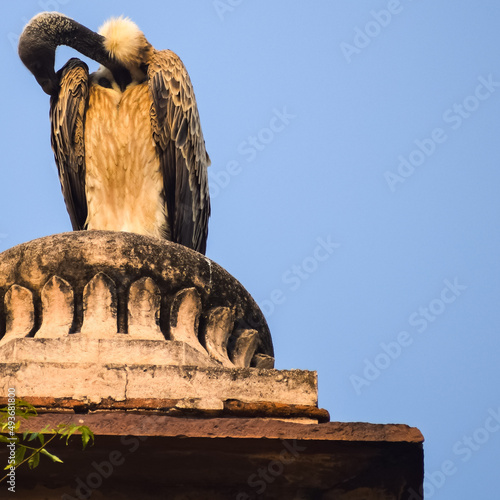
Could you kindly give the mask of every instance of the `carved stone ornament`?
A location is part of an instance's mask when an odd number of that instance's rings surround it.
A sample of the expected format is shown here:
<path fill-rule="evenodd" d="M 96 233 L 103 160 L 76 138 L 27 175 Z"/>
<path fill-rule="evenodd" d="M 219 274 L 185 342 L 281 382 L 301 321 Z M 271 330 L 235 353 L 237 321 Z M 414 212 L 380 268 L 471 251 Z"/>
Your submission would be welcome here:
<path fill-rule="evenodd" d="M 254 300 L 239 282 L 218 265 L 199 253 L 169 241 L 128 233 L 100 231 L 81 231 L 45 237 L 14 247 L 0 254 L 0 346 L 18 338 L 57 339 L 61 338 L 88 339 L 141 340 L 187 344 L 192 351 L 209 358 L 213 364 L 228 368 L 272 368 L 274 360 L 271 336 L 265 319 Z"/>

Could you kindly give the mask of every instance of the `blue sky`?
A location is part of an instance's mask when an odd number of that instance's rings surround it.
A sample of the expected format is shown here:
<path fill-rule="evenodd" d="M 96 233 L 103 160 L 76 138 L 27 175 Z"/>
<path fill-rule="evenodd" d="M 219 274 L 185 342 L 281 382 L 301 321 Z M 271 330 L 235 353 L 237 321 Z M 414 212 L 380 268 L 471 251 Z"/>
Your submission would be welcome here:
<path fill-rule="evenodd" d="M 420 428 L 425 437 L 426 498 L 446 499 L 497 498 L 497 470 L 500 459 L 500 312 L 500 241 L 498 224 L 500 172 L 500 71 L 498 63 L 500 5 L 497 1 L 353 0 L 302 2 L 289 0 L 151 1 L 84 2 L 80 0 L 9 1 L 0 20 L 0 50 L 5 72 L 0 80 L 2 163 L 0 170 L 0 251 L 37 237 L 71 230 L 58 182 L 49 141 L 48 99 L 19 60 L 13 46 L 26 21 L 41 10 L 58 10 L 95 30 L 110 16 L 124 14 L 134 19 L 157 49 L 172 49 L 184 60 L 194 84 L 208 152 L 211 156 L 210 179 L 213 207 L 207 255 L 237 277 L 259 302 L 268 319 L 276 351 L 277 368 L 318 370 L 320 406 L 330 411 L 332 420 L 405 423 Z M 63 48 L 56 63 L 60 66 L 74 53 Z"/>

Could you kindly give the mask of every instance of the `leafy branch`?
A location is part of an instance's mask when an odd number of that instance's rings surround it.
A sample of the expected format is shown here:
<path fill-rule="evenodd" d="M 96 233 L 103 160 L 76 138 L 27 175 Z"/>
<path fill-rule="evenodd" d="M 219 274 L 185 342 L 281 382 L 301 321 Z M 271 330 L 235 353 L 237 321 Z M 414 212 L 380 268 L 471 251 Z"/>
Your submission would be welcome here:
<path fill-rule="evenodd" d="M 39 432 L 20 432 L 21 419 L 28 419 L 37 416 L 37 411 L 31 404 L 23 400 L 15 400 L 15 422 L 10 418 L 9 407 L 0 408 L 0 442 L 10 445 L 15 444 L 15 452 L 4 470 L 16 469 L 26 462 L 31 470 L 39 465 L 41 455 L 45 455 L 54 462 L 63 463 L 61 459 L 47 450 L 47 446 L 56 438 L 65 439 L 67 446 L 71 436 L 77 432 L 81 434 L 83 448 L 84 450 L 90 441 L 94 442 L 94 433 L 86 426 L 78 426 L 74 424 L 66 423 L 61 423 L 51 429 L 48 425 Z M 8 478 L 10 474 L 6 474 L 4 477 L 0 478 L 0 483 Z M 46 440 L 44 435 L 52 435 L 52 436 Z M 8 437 L 3 434 L 7 434 L 13 437 Z"/>

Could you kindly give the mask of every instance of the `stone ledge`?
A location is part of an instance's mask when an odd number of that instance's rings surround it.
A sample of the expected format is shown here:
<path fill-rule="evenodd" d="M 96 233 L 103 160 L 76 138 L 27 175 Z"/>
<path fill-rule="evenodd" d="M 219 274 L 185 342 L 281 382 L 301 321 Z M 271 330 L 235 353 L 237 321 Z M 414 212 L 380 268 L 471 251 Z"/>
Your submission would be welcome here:
<path fill-rule="evenodd" d="M 110 499 L 117 500 L 152 500 L 168 498 L 172 500 L 256 500 L 262 498 L 273 500 L 294 499 L 313 500 L 409 500 L 413 491 L 420 491 L 423 478 L 423 461 L 422 436 L 418 430 L 404 425 L 378 425 L 359 423 L 333 423 L 306 425 L 288 423 L 265 419 L 198 419 L 122 414 L 64 415 L 64 420 L 89 426 L 96 434 L 95 445 L 82 452 L 76 436 L 67 448 L 62 441 L 55 441 L 52 451 L 65 461 L 61 465 L 42 461 L 37 470 L 18 470 L 16 496 L 20 500 L 73 500 L 90 492 L 92 500 Z M 62 415 L 46 414 L 26 422 L 24 429 L 34 431 L 61 421 Z M 0 461 L 5 455 L 5 450 L 0 447 Z"/>
<path fill-rule="evenodd" d="M 43 414 L 53 412 L 59 414 L 89 414 L 106 412 L 136 414 L 149 414 L 179 417 L 213 418 L 224 417 L 257 418 L 269 418 L 304 423 L 324 423 L 330 420 L 329 412 L 316 406 L 261 402 L 247 403 L 235 400 L 227 400 L 222 402 L 222 409 L 219 402 L 217 408 L 209 408 L 208 402 L 203 400 L 136 398 L 123 401 L 115 401 L 111 399 L 102 400 L 98 403 L 85 403 L 69 398 L 29 397 L 24 399 L 36 408 L 39 414 Z M 8 405 L 8 397 L 0 397 L 0 407 Z"/>
<path fill-rule="evenodd" d="M 316 372 L 300 370 L 282 370 L 266 369 L 154 365 L 147 364 L 81 363 L 17 362 L 19 363 L 0 363 L 0 394 L 7 394 L 8 387 L 15 387 L 17 398 L 69 398 L 84 404 L 99 403 L 104 400 L 123 401 L 134 399 L 181 400 L 189 407 L 193 399 L 197 409 L 223 409 L 225 400 L 233 400 L 249 403 L 263 402 L 296 405 L 317 406 L 317 377 Z"/>
<path fill-rule="evenodd" d="M 121 339 L 100 339 L 79 337 L 77 333 L 68 337 L 54 339 L 22 338 L 14 339 L 5 344 L 0 346 L 0 359 L 7 360 L 12 363 L 32 362 L 37 363 L 66 363 L 127 364 L 131 362 L 135 364 L 154 365 L 180 365 L 210 367 L 221 367 L 220 363 L 207 355 L 198 351 L 186 343 L 179 341 L 153 340 L 130 340 L 124 333 Z"/>
<path fill-rule="evenodd" d="M 125 435 L 143 436 L 201 438 L 214 439 L 221 438 L 244 439 L 289 439 L 313 441 L 327 441 L 407 443 L 423 444 L 424 438 L 419 429 L 403 424 L 377 424 L 361 422 L 332 422 L 306 425 L 298 423 L 261 418 L 213 418 L 209 419 L 187 418 L 180 418 L 158 415 L 136 415 L 127 413 L 103 412 L 105 413 L 82 415 L 64 415 L 65 422 L 89 426 L 96 435 L 116 436 Z M 55 425 L 62 420 L 61 414 L 48 412 L 23 423 L 21 430 L 39 431 L 47 425 Z"/>

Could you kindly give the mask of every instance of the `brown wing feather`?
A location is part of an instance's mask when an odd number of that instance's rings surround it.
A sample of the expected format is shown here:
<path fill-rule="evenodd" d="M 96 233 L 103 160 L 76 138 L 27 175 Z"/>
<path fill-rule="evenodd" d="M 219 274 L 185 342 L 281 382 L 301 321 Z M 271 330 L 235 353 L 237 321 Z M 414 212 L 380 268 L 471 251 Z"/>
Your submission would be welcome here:
<path fill-rule="evenodd" d="M 172 240 L 205 254 L 210 210 L 207 173 L 210 160 L 206 150 L 193 88 L 186 69 L 179 57 L 169 50 L 155 51 L 151 58 L 148 71 L 149 87 L 152 100 L 151 119 L 154 140 L 156 145 L 164 180 L 164 191 Z"/>
<path fill-rule="evenodd" d="M 74 57 L 57 73 L 60 78 L 60 87 L 59 94 L 51 98 L 50 105 L 51 133 L 51 141 L 56 163 L 58 168 L 62 191 L 71 222 L 74 230 L 85 229 L 87 214 L 87 205 L 85 191 L 85 158 L 84 131 L 85 115 L 88 98 L 89 73 L 87 65 Z"/>

